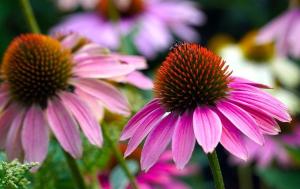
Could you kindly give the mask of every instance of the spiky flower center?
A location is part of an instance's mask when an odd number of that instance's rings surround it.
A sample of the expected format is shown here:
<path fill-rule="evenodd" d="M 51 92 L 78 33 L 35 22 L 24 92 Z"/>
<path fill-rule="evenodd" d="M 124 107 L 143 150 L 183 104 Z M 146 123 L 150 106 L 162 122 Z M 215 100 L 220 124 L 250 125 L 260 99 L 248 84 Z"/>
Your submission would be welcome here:
<path fill-rule="evenodd" d="M 55 95 L 60 90 L 65 90 L 68 86 L 68 80 L 71 75 L 72 64 L 70 51 L 63 48 L 59 41 L 47 36 L 39 34 L 26 34 L 15 38 L 9 46 L 5 53 L 1 69 L 4 79 L 8 82 L 12 98 L 25 105 L 30 105 L 34 103 L 41 105 L 42 107 L 46 106 L 47 99 Z"/>
<path fill-rule="evenodd" d="M 221 58 L 205 48 L 204 48 L 197 44 L 183 43 L 185 44 L 178 45 L 173 48 L 159 69 L 155 79 L 154 90 L 156 96 L 164 107 L 169 111 L 176 111 L 179 113 L 189 110 L 193 110 L 195 107 L 203 105 L 212 105 L 222 98 L 226 97 L 228 90 L 229 76 L 231 73 L 227 71 L 228 67 Z"/>
<path fill-rule="evenodd" d="M 118 17 L 127 18 L 136 16 L 143 12 L 145 8 L 143 0 L 101 0 L 98 5 L 97 8 L 98 9 L 100 14 L 106 18 L 112 20 L 118 19 Z"/>

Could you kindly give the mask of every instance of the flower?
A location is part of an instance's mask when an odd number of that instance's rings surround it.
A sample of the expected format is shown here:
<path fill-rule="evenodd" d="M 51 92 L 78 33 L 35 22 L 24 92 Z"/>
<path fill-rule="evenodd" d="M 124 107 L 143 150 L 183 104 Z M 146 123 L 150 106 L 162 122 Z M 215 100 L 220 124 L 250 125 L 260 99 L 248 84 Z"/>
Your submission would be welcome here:
<path fill-rule="evenodd" d="M 248 154 L 249 158 L 247 164 L 249 163 L 256 162 L 258 166 L 264 168 L 270 166 L 275 161 L 280 165 L 284 167 L 291 165 L 293 161 L 287 149 L 285 148 L 290 147 L 299 147 L 300 143 L 299 144 L 300 128 L 298 124 L 293 130 L 293 132 L 286 133 L 284 132 L 283 134 L 276 136 L 267 136 L 265 139 L 265 145 L 261 147 L 249 140 L 244 140 L 247 144 Z M 245 164 L 245 162 L 241 162 L 241 161 L 233 157 L 232 161 L 237 164 Z"/>
<path fill-rule="evenodd" d="M 24 34 L 14 39 L 6 51 L 2 62 L 1 71 L 3 81 L 0 87 L 0 106 L 2 110 L 0 117 L 0 147 L 6 150 L 7 156 L 10 160 L 23 157 L 26 162 L 42 162 L 46 157 L 49 139 L 49 127 L 64 150 L 76 159 L 82 155 L 82 148 L 78 124 L 91 144 L 102 147 L 102 132 L 97 120 L 97 110 L 103 106 L 113 112 L 128 115 L 130 112 L 127 100 L 116 88 L 107 81 L 111 78 L 127 76 L 137 68 L 127 61 L 143 62 L 144 58 L 111 54 L 108 50 L 74 33 L 66 35 L 58 35 L 54 37 L 38 34 Z"/>
<path fill-rule="evenodd" d="M 140 171 L 137 173 L 136 178 L 138 184 L 140 188 L 151 189 L 164 188 L 185 189 L 189 189 L 190 187 L 185 184 L 185 183 L 181 181 L 176 177 L 180 177 L 189 175 L 195 172 L 196 168 L 198 168 L 193 165 L 189 166 L 183 170 L 178 170 L 171 161 L 172 157 L 171 152 L 167 151 L 169 152 L 165 152 L 155 165 L 150 169 L 146 172 Z M 102 173 L 98 175 L 98 179 L 102 189 L 112 189 L 111 185 L 109 181 L 109 172 L 107 173 Z M 130 189 L 130 185 L 126 188 Z"/>
<path fill-rule="evenodd" d="M 300 56 L 300 46 L 298 42 L 298 41 L 300 37 L 300 10 L 299 6 L 294 8 L 290 9 L 285 12 L 281 15 L 276 18 L 268 24 L 262 28 L 257 38 L 257 42 L 260 43 L 270 42 L 275 41 L 276 43 L 276 49 L 278 54 L 284 56 L 291 55 L 295 57 L 295 58 L 299 58 Z"/>
<path fill-rule="evenodd" d="M 212 153 L 219 143 L 226 149 L 234 155 L 245 160 L 247 159 L 247 152 L 242 136 L 245 135 L 258 144 L 264 144 L 264 134 L 278 134 L 279 130 L 274 119 L 284 122 L 289 122 L 291 118 L 287 111 L 287 107 L 267 93 L 262 90 L 268 88 L 267 86 L 244 79 L 230 76 L 231 73 L 223 60 L 218 56 L 197 44 L 184 43 L 173 48 L 159 69 L 154 84 L 155 98 L 144 107 L 134 116 L 129 121 L 122 132 L 120 140 L 125 140 L 130 139 L 125 154 L 127 157 L 141 142 L 148 135 L 143 147 L 141 158 L 141 165 L 142 169 L 148 170 L 158 159 L 167 146 L 172 140 L 172 148 L 173 158 L 178 168 L 183 168 L 190 158 L 194 149 L 195 139 L 206 153 Z"/>
<path fill-rule="evenodd" d="M 61 23 L 54 27 L 51 31 L 75 31 L 89 37 L 94 41 L 103 45 L 107 46 L 112 49 L 118 49 L 120 46 L 121 39 L 126 36 L 132 35 L 132 41 L 139 52 L 148 57 L 152 58 L 159 52 L 169 47 L 173 40 L 172 33 L 176 34 L 181 39 L 185 41 L 196 41 L 199 37 L 197 33 L 192 27 L 201 25 L 204 21 L 204 15 L 199 10 L 195 8 L 195 4 L 189 1 L 176 0 L 172 1 L 168 0 L 159 1 L 153 0 L 125 0 L 120 1 L 114 0 L 99 0 L 98 5 L 94 12 L 78 13 L 70 16 Z"/>
<path fill-rule="evenodd" d="M 88 10 L 93 8 L 97 3 L 97 0 L 55 0 L 57 1 L 57 5 L 60 10 L 65 11 L 75 10 L 77 7 L 81 5 L 84 9 L 88 9 Z"/>

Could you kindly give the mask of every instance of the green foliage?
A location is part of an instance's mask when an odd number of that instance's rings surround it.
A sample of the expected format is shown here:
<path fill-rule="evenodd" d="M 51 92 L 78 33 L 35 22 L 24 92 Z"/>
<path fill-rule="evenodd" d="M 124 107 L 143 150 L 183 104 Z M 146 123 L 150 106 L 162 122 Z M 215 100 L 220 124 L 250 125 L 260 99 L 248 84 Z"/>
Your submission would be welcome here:
<path fill-rule="evenodd" d="M 16 160 L 15 160 L 11 162 L 7 162 L 1 161 L 0 164 L 0 188 L 3 189 L 26 189 L 30 183 L 30 182 L 27 178 L 28 174 L 31 169 L 32 168 L 38 164 L 36 163 L 28 163 L 22 164 L 20 163 Z"/>
<path fill-rule="evenodd" d="M 300 184 L 300 170 L 284 170 L 277 168 L 267 168 L 265 169 L 260 169 L 258 170 L 258 174 L 263 181 L 269 186 L 274 189 L 290 189 L 299 188 Z"/>

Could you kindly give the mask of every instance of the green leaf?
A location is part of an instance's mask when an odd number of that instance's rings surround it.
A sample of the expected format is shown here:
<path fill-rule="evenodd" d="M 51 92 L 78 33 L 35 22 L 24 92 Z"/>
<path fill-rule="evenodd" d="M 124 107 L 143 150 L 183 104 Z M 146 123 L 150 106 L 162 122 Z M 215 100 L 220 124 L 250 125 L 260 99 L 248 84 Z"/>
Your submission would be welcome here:
<path fill-rule="evenodd" d="M 109 179 L 113 189 L 126 189 L 129 183 L 129 181 L 127 177 L 124 172 L 120 166 L 116 166 L 112 171 Z M 134 161 L 131 160 L 126 162 L 129 169 L 132 175 L 134 175 L 138 172 L 139 168 L 138 163 L 135 161 Z"/>
<path fill-rule="evenodd" d="M 272 188 L 277 189 L 290 189 L 299 188 L 300 184 L 300 170 L 284 170 L 276 168 L 269 168 L 265 169 L 260 169 L 256 172 L 258 172 L 258 174 L 263 181 Z"/>

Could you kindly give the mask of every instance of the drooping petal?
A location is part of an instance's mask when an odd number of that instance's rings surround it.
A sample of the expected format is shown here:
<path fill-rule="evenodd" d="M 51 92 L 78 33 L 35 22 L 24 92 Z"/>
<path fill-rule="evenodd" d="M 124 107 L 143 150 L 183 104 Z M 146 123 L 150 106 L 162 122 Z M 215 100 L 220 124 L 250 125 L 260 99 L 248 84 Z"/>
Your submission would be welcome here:
<path fill-rule="evenodd" d="M 143 119 L 151 112 L 160 107 L 159 101 L 156 99 L 154 99 L 147 104 L 136 114 L 129 120 L 127 124 L 124 128 L 120 137 L 120 139 L 121 141 L 126 140 L 132 136 L 133 134 L 137 129 L 139 124 L 138 123 Z"/>
<path fill-rule="evenodd" d="M 141 89 L 152 89 L 153 87 L 153 83 L 151 79 L 143 74 L 143 73 L 136 71 L 134 72 L 133 72 L 128 75 L 124 78 L 124 82 L 126 82 L 135 86 Z"/>
<path fill-rule="evenodd" d="M 243 133 L 258 144 L 262 144 L 264 143 L 264 139 L 262 134 L 261 133 L 259 128 L 253 117 L 246 112 L 246 111 L 239 107 L 229 102 L 220 101 L 217 105 L 218 110 L 236 127 Z"/>
<path fill-rule="evenodd" d="M 114 56 L 120 60 L 122 62 L 126 62 L 124 63 L 130 64 L 135 67 L 135 69 L 139 70 L 144 69 L 146 69 L 148 67 L 146 61 L 146 59 L 140 56 L 129 55 L 117 54 L 113 54 L 113 56 Z"/>
<path fill-rule="evenodd" d="M 25 111 L 24 109 L 19 109 L 17 114 L 12 122 L 6 140 L 5 146 L 7 157 L 7 159 L 11 161 L 12 160 L 18 158 L 16 159 L 20 159 L 22 155 L 22 149 L 21 134 L 21 130 L 24 117 Z"/>
<path fill-rule="evenodd" d="M 72 157 L 77 158 L 81 157 L 82 153 L 82 146 L 79 131 L 74 119 L 73 118 L 67 110 L 62 104 L 59 99 L 55 98 L 55 99 L 48 101 L 48 106 L 46 110 L 46 114 L 48 119 L 49 125 L 57 139 L 64 149 L 66 151 L 71 154 Z"/>
<path fill-rule="evenodd" d="M 128 101 L 127 100 L 116 88 L 109 84 L 105 82 L 99 80 L 89 79 L 77 79 L 72 82 L 73 84 L 84 92 L 100 100 L 104 105 L 106 107 L 111 111 L 113 112 L 122 114 L 127 115 L 130 113 Z"/>
<path fill-rule="evenodd" d="M 2 113 L 2 114 L 0 118 L 0 149 L 4 149 L 5 147 L 6 139 L 10 128 L 13 121 L 18 114 L 20 107 L 19 107 L 15 104 L 10 104 Z"/>
<path fill-rule="evenodd" d="M 101 131 L 100 126 L 97 121 L 93 114 L 86 104 L 79 98 L 75 95 L 71 93 L 65 92 L 60 93 L 60 97 L 64 106 L 68 108 L 68 110 L 72 113 L 74 117 L 78 122 L 80 126 L 86 137 L 87 137 L 91 144 L 101 147 L 103 142 L 102 132 Z"/>
<path fill-rule="evenodd" d="M 163 118 L 157 125 L 149 135 L 146 140 L 142 151 L 141 160 L 141 168 L 144 170 L 148 170 L 158 159 L 169 143 L 172 137 L 174 130 L 177 126 L 178 120 L 177 116 L 170 113 L 170 114 Z"/>
<path fill-rule="evenodd" d="M 248 156 L 246 146 L 241 133 L 231 122 L 220 113 L 218 114 L 221 120 L 223 126 L 222 130 L 221 141 L 220 141 L 223 147 L 231 153 L 239 158 L 246 161 Z"/>
<path fill-rule="evenodd" d="M 259 98 L 258 99 L 259 95 L 256 95 L 252 97 L 250 99 L 248 95 L 234 94 L 229 98 L 233 101 L 244 105 L 253 109 L 257 109 L 263 112 L 271 117 L 273 117 L 283 122 L 287 122 L 291 121 L 291 118 L 287 111 L 285 107 L 280 106 L 279 104 L 275 104 L 271 101 L 265 98 Z"/>
<path fill-rule="evenodd" d="M 21 136 L 22 134 L 22 143 L 25 155 L 25 161 L 28 162 L 43 162 L 46 157 L 48 149 L 49 138 L 47 125 L 46 122 L 42 109 L 39 107 L 34 105 L 30 107 L 30 108 L 26 113 L 24 121 Z"/>
<path fill-rule="evenodd" d="M 216 147 L 220 141 L 221 137 L 222 129 L 222 125 L 218 115 L 212 110 L 208 107 L 198 107 L 194 110 L 193 119 L 193 125 L 194 133 L 198 143 L 203 149 L 205 153 L 208 153 L 213 152 Z"/>
<path fill-rule="evenodd" d="M 195 141 L 195 135 L 193 129 L 193 114 L 191 113 L 187 113 L 187 112 L 180 116 L 178 124 L 175 129 L 174 132 L 172 139 L 172 150 L 174 161 L 175 162 L 177 167 L 181 169 L 183 169 L 188 162 L 192 155 L 193 149 L 194 151 Z"/>
<path fill-rule="evenodd" d="M 134 133 L 129 141 L 127 148 L 125 152 L 125 157 L 126 157 L 134 151 L 146 136 L 154 127 L 158 124 L 162 117 L 165 112 L 162 109 L 158 108 L 153 111 L 146 117 L 138 123 L 136 131 Z"/>
<path fill-rule="evenodd" d="M 103 78 L 107 79 L 108 78 L 121 76 L 126 75 L 130 73 L 135 70 L 135 67 L 129 64 L 125 63 L 121 63 L 116 57 L 110 56 L 103 56 L 103 57 L 93 60 L 87 60 L 83 63 L 77 64 L 76 65 L 73 69 L 74 74 L 77 76 L 85 78 Z"/>
<path fill-rule="evenodd" d="M 229 85 L 234 84 L 245 84 L 260 88 L 262 88 L 271 89 L 272 87 L 262 84 L 251 81 L 243 78 L 237 77 L 231 77 L 232 81 Z"/>

